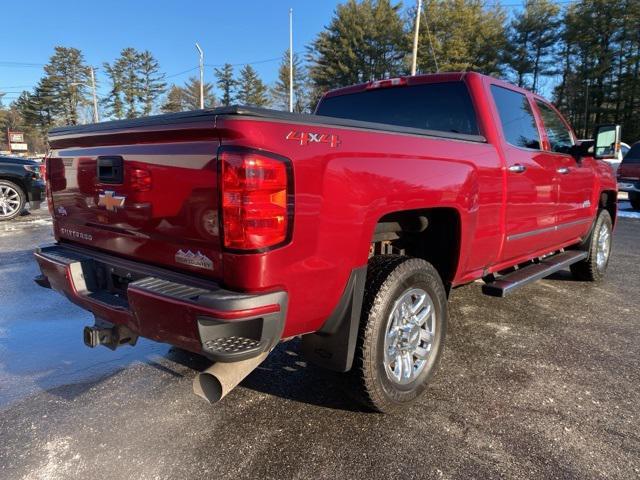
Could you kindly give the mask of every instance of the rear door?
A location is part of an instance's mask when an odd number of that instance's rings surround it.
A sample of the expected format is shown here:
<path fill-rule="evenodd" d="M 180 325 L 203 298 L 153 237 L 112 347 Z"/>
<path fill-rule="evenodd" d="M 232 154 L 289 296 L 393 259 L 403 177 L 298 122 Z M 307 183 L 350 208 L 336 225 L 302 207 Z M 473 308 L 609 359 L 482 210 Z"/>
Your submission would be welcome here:
<path fill-rule="evenodd" d="M 541 137 L 528 95 L 499 85 L 491 85 L 491 93 L 495 103 L 503 133 L 506 162 L 506 216 L 505 221 L 506 237 L 503 249 L 502 260 L 507 261 L 526 256 L 534 252 L 553 245 L 555 241 L 554 234 L 557 221 L 557 203 L 558 197 L 556 176 L 557 162 L 554 156 L 547 155 L 541 148 Z"/>
<path fill-rule="evenodd" d="M 558 193 L 557 232 L 556 233 L 557 241 L 564 243 L 584 235 L 588 230 L 593 219 L 594 206 L 592 205 L 593 191 L 595 180 L 594 160 L 590 157 L 586 157 L 579 161 L 567 152 L 575 143 L 574 137 L 569 127 L 556 110 L 547 103 L 537 99 L 536 104 L 543 124 L 546 137 L 544 148 L 547 156 L 554 158 L 557 163 Z"/>

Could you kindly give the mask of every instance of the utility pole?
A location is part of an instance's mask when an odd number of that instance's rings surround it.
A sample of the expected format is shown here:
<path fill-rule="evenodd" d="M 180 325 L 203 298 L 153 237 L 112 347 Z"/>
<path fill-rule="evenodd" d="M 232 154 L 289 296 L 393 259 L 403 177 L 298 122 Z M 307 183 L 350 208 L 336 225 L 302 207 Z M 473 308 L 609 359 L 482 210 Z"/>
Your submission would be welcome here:
<path fill-rule="evenodd" d="M 417 0 L 417 6 L 415 24 L 415 29 L 413 43 L 412 63 L 411 72 L 411 76 L 416 75 L 417 61 L 418 41 L 419 33 L 420 19 L 422 7 L 422 0 Z"/>
<path fill-rule="evenodd" d="M 97 99 L 96 84 L 95 79 L 94 68 L 90 66 L 90 73 L 92 89 L 93 103 L 93 117 L 94 123 L 98 123 L 100 121 L 99 119 L 98 104 Z"/>
<path fill-rule="evenodd" d="M 196 41 L 195 46 L 199 53 L 199 58 L 200 80 L 200 109 L 204 109 L 204 56 L 203 51 Z"/>
<path fill-rule="evenodd" d="M 289 112 L 293 112 L 293 29 L 292 24 L 293 14 L 293 10 L 294 9 L 290 8 L 289 13 Z"/>

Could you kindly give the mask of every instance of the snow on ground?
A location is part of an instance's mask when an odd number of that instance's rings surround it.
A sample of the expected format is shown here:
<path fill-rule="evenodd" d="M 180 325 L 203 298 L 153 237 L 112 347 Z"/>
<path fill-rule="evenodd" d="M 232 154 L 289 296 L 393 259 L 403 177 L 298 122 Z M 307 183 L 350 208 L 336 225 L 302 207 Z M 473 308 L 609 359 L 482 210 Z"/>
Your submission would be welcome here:
<path fill-rule="evenodd" d="M 629 202 L 625 201 L 618 201 L 618 217 L 625 218 L 629 218 L 640 219 L 640 210 L 633 210 Z"/>

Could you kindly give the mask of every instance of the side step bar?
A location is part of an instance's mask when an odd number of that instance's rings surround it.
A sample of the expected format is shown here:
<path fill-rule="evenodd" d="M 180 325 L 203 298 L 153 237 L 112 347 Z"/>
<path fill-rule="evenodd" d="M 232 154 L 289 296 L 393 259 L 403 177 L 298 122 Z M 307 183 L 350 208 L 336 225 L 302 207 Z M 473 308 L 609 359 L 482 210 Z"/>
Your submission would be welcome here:
<path fill-rule="evenodd" d="M 571 250 L 559 253 L 552 256 L 546 257 L 537 263 L 530 264 L 505 275 L 498 277 L 497 279 L 482 286 L 483 293 L 490 296 L 499 297 L 504 297 L 515 290 L 528 284 L 548 276 L 588 257 L 588 252 L 584 251 Z"/>

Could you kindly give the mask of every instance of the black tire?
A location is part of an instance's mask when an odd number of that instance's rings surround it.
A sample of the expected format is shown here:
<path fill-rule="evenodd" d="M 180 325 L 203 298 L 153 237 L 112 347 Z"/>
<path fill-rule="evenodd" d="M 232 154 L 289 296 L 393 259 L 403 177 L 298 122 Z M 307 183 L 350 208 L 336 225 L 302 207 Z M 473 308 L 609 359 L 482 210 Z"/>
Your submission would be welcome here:
<path fill-rule="evenodd" d="M 608 210 L 601 210 L 598 215 L 591 234 L 587 240 L 581 247 L 589 252 L 588 257 L 584 260 L 574 264 L 570 268 L 574 278 L 581 280 L 597 282 L 603 280 L 610 258 L 612 230 L 612 220 Z M 608 231 L 609 239 L 609 246 L 604 263 L 598 263 L 598 250 L 601 245 L 600 240 L 603 233 L 603 227 Z"/>
<path fill-rule="evenodd" d="M 640 210 L 640 194 L 639 194 L 635 192 L 629 192 L 628 195 L 630 204 L 634 210 Z"/>
<path fill-rule="evenodd" d="M 5 221 L 10 220 L 18 216 L 23 212 L 26 202 L 26 196 L 21 187 L 10 181 L 6 180 L 0 180 L 0 221 Z M 6 200 L 12 203 L 6 205 L 6 210 L 3 210 L 2 205 L 2 199 L 4 193 Z"/>
<path fill-rule="evenodd" d="M 415 401 L 425 390 L 430 379 L 433 375 L 443 350 L 448 317 L 447 296 L 441 279 L 435 268 L 425 260 L 396 255 L 374 256 L 369 262 L 364 300 L 354 366 L 351 372 L 358 397 L 367 407 L 380 412 L 389 412 Z M 435 313 L 435 318 L 429 317 L 434 330 L 430 350 L 423 366 L 414 380 L 404 385 L 399 384 L 391 378 L 393 372 L 388 372 L 385 363 L 385 339 L 395 304 L 401 297 L 415 287 L 429 294 Z M 413 362 L 410 371 L 415 371 Z"/>

